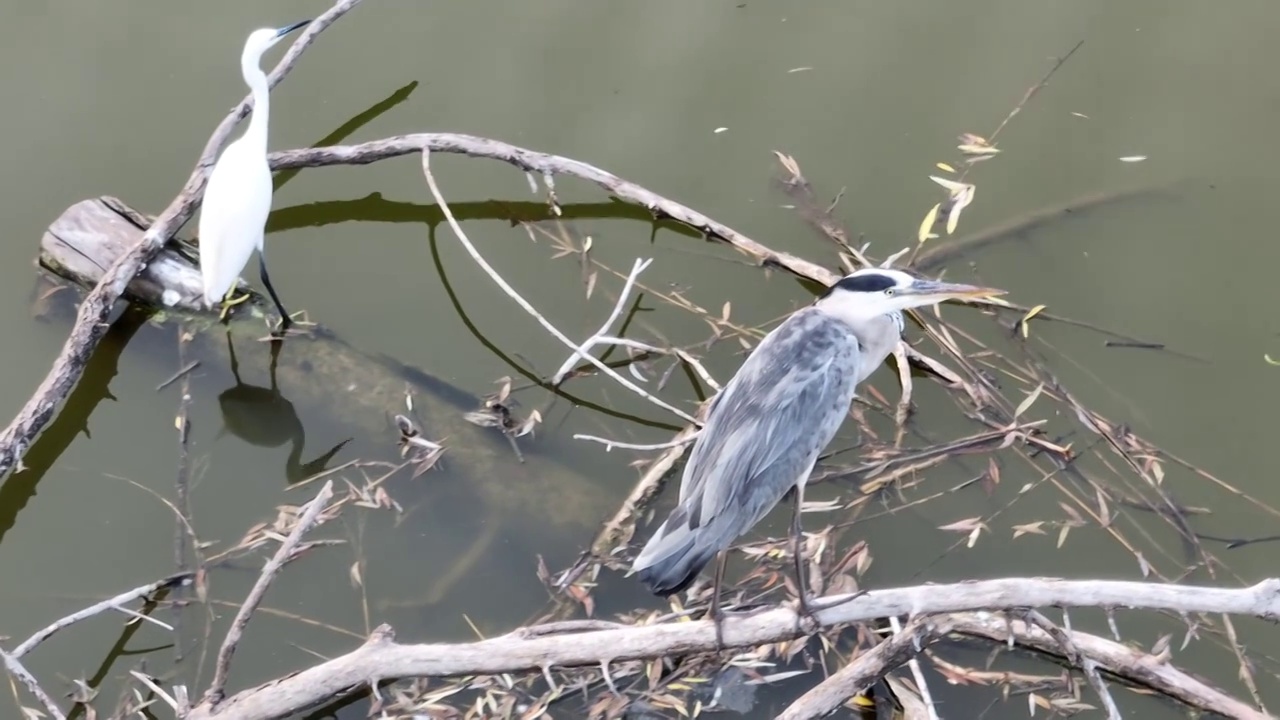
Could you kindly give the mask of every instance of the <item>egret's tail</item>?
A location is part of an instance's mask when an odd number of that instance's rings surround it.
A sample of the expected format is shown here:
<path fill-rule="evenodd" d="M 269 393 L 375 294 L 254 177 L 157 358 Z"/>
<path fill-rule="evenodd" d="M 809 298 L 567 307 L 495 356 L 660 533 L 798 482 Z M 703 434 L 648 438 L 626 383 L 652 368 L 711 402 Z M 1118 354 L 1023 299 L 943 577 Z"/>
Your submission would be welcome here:
<path fill-rule="evenodd" d="M 682 508 L 678 507 L 662 525 L 646 545 L 634 562 L 632 570 L 637 573 L 641 581 L 653 594 L 664 597 L 686 590 L 705 567 L 723 547 L 708 531 L 708 527 L 690 528 Z"/>

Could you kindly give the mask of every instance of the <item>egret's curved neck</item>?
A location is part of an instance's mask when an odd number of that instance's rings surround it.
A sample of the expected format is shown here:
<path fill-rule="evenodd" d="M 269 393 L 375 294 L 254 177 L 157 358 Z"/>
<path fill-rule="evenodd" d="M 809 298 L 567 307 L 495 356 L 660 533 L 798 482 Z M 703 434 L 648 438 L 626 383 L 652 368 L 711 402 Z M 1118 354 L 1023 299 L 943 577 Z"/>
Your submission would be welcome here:
<path fill-rule="evenodd" d="M 267 148 L 270 102 L 267 78 L 259 66 L 261 51 L 253 48 L 246 48 L 241 59 L 242 72 L 245 82 L 249 87 L 254 100 L 254 104 L 249 126 L 242 139 L 250 143 L 265 156 Z"/>

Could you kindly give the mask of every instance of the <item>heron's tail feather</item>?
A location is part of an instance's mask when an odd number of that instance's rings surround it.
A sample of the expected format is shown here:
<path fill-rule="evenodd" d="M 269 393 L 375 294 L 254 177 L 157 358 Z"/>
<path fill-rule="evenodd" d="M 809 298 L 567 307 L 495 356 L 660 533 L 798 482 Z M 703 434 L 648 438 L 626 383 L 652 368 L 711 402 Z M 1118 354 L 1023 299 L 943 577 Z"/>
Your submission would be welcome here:
<path fill-rule="evenodd" d="M 638 574 L 641 581 L 653 594 L 665 597 L 682 591 L 688 588 L 707 564 L 714 558 L 721 548 L 718 543 L 712 542 L 705 532 L 706 528 L 690 529 L 682 510 L 678 508 L 662 525 L 637 557 L 631 569 Z"/>

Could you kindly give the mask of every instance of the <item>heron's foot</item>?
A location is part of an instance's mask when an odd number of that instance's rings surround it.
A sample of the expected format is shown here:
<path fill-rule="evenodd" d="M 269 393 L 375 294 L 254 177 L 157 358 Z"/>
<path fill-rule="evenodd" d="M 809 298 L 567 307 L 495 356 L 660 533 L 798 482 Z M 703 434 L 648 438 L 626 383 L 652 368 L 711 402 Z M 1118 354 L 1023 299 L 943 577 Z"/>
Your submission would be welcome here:
<path fill-rule="evenodd" d="M 219 321 L 224 323 L 228 321 L 230 312 L 233 307 L 242 303 L 251 298 L 251 294 L 246 293 L 237 298 L 233 297 L 234 287 L 223 299 L 219 316 Z"/>

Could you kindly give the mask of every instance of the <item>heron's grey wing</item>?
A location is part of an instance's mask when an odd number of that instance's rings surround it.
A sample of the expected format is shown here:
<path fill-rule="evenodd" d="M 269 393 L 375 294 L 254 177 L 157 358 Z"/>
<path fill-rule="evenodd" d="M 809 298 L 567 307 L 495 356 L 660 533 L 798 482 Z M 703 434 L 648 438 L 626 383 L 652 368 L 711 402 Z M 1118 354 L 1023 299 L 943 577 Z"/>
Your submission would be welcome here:
<path fill-rule="evenodd" d="M 818 453 L 831 440 L 846 414 L 859 371 L 860 355 L 857 341 L 840 322 L 815 309 L 807 309 L 791 317 L 758 347 L 719 398 L 689 459 L 681 500 L 688 500 L 691 527 L 696 527 L 734 507 L 743 512 L 743 520 L 748 526 L 764 515 L 812 464 Z"/>

